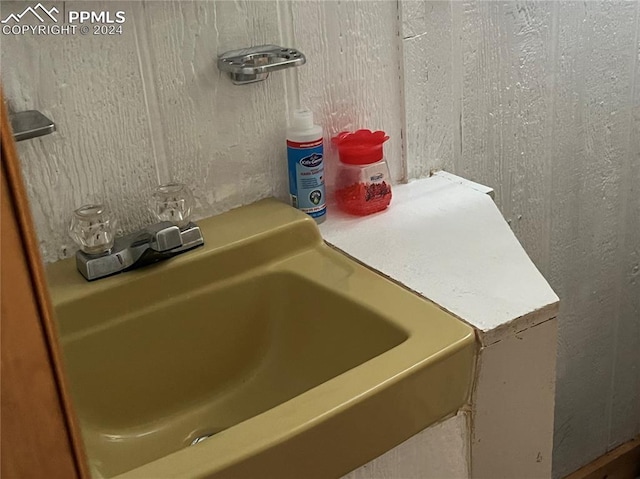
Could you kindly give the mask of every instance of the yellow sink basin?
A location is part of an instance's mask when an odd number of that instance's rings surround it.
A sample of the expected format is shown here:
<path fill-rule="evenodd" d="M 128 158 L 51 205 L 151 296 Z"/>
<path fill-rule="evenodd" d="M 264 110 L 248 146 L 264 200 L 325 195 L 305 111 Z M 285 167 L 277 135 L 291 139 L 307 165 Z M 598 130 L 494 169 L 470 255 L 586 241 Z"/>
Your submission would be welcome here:
<path fill-rule="evenodd" d="M 94 477 L 130 478 L 337 478 L 389 449 L 462 406 L 469 395 L 475 350 L 473 330 L 443 310 L 362 266 L 324 244 L 313 220 L 276 200 L 267 200 L 200 222 L 206 246 L 158 264 L 87 284 L 76 270 L 73 258 L 49 266 L 48 271 L 69 384 Z"/>

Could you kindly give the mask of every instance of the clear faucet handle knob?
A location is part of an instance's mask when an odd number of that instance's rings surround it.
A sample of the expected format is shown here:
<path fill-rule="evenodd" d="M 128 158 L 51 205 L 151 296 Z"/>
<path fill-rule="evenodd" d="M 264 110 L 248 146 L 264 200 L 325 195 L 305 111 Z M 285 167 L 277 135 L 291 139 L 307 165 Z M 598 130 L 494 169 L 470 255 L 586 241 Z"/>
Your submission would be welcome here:
<path fill-rule="evenodd" d="M 179 183 L 168 183 L 170 184 L 161 185 L 156 188 L 149 201 L 149 208 L 159 221 L 169 221 L 175 223 L 181 228 L 185 227 L 189 222 L 195 203 L 194 197 L 190 190 L 186 185 Z"/>
<path fill-rule="evenodd" d="M 95 204 L 89 204 L 82 206 L 74 211 L 69 227 L 69 233 L 71 237 L 78 245 L 84 253 L 95 255 L 108 252 L 114 245 L 117 222 L 105 205 Z"/>

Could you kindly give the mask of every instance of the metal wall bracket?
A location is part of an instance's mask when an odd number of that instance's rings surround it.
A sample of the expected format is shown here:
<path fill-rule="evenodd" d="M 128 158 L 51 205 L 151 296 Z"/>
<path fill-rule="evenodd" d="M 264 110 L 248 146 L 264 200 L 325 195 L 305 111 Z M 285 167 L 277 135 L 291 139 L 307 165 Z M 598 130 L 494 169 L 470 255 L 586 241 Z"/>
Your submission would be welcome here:
<path fill-rule="evenodd" d="M 9 117 L 12 128 L 15 141 L 27 140 L 52 133 L 56 130 L 55 124 L 38 110 L 28 110 L 20 112 L 10 113 Z"/>
<path fill-rule="evenodd" d="M 296 49 L 282 47 L 275 45 L 264 45 L 242 49 L 226 52 L 219 56 L 217 63 L 218 69 L 228 73 L 234 84 L 241 85 L 265 80 L 271 72 L 297 66 L 303 65 L 306 61 L 304 54 Z"/>

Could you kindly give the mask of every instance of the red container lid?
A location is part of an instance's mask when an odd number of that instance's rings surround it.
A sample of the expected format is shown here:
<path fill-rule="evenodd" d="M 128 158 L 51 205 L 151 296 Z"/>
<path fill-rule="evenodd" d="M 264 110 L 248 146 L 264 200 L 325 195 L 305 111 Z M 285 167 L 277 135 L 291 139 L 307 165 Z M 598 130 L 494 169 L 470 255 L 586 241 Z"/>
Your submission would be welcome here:
<path fill-rule="evenodd" d="M 373 132 L 367 129 L 362 129 L 355 132 L 342 132 L 332 138 L 332 142 L 337 146 L 339 154 L 340 161 L 347 164 L 361 165 L 374 163 L 383 159 L 383 143 L 389 139 L 384 131 L 377 131 Z"/>

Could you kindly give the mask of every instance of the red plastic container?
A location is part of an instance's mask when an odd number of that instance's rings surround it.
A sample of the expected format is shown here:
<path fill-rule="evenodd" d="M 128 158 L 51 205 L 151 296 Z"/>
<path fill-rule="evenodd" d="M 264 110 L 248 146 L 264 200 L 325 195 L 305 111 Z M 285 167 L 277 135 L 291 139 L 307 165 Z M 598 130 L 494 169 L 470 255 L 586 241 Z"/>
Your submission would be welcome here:
<path fill-rule="evenodd" d="M 383 154 L 383 143 L 390 138 L 382 131 L 359 130 L 355 132 L 343 132 L 332 138 L 332 142 L 337 146 L 340 160 L 339 170 L 337 175 L 335 196 L 337 205 L 340 209 L 350 214 L 364 216 L 384 210 L 389 206 L 392 196 L 389 170 Z"/>

